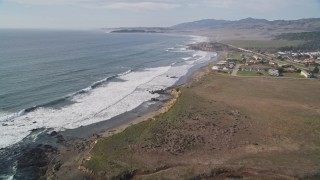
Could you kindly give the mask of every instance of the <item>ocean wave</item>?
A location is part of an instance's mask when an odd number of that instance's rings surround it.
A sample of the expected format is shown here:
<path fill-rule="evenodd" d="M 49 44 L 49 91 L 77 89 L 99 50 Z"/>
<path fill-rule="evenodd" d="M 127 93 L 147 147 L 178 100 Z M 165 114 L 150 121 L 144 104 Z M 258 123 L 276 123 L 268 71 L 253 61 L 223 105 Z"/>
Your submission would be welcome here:
<path fill-rule="evenodd" d="M 110 76 L 101 80 L 94 82 L 93 84 L 86 88 L 80 90 L 64 97 L 56 99 L 52 101 L 42 104 L 34 106 L 29 108 L 23 109 L 18 112 L 14 113 L 1 113 L 0 116 L 0 122 L 5 123 L 2 125 L 6 126 L 5 122 L 11 121 L 14 120 L 14 119 L 27 114 L 28 113 L 32 112 L 41 107 L 51 107 L 55 105 L 59 104 L 69 99 L 72 99 L 73 97 L 87 93 L 88 93 L 92 90 L 113 79 L 117 77 L 120 77 L 129 73 L 133 71 L 131 70 L 127 70 L 126 72 L 120 73 L 116 75 Z"/>
<path fill-rule="evenodd" d="M 6 121 L 4 125 L 0 126 L 0 136 L 2 137 L 0 141 L 0 149 L 17 143 L 30 134 L 31 130 L 42 128 L 53 129 L 57 131 L 62 131 L 66 129 L 72 129 L 107 120 L 111 118 L 131 110 L 148 101 L 152 98 L 156 98 L 160 95 L 148 93 L 153 90 L 165 89 L 175 84 L 179 79 L 187 74 L 189 69 L 196 65 L 208 61 L 215 54 L 199 51 L 194 53 L 194 56 L 185 63 L 178 63 L 179 61 L 167 66 L 137 70 L 129 70 L 119 74 L 105 78 L 95 82 L 90 86 L 61 99 L 55 100 L 57 102 L 51 102 L 45 106 L 37 106 L 26 109 L 19 112 Z M 64 106 L 59 109 L 50 108 L 51 104 L 59 103 L 66 99 L 72 100 L 74 103 Z M 109 81 L 117 77 L 122 81 Z M 171 77 L 179 77 L 177 78 L 169 78 Z"/>

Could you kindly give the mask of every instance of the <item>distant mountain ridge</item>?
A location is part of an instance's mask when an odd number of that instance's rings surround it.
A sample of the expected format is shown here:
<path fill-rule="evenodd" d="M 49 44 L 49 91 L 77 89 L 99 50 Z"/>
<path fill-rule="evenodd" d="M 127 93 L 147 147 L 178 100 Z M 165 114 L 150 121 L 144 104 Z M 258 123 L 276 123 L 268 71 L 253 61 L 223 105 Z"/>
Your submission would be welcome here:
<path fill-rule="evenodd" d="M 246 18 L 246 19 L 237 20 L 235 21 L 225 20 L 209 19 L 205 19 L 191 22 L 183 23 L 176 25 L 175 25 L 170 28 L 177 29 L 186 29 L 203 28 L 207 28 L 219 26 L 225 25 L 236 24 L 251 24 L 266 23 L 270 21 L 263 19 Z"/>
<path fill-rule="evenodd" d="M 271 21 L 264 19 L 257 19 L 249 17 L 249 18 L 234 21 L 228 20 L 227 20 L 205 19 L 191 22 L 183 23 L 170 27 L 170 28 L 178 30 L 185 30 L 202 29 L 219 28 L 224 27 L 245 26 L 258 26 L 256 25 L 263 26 L 288 26 L 288 28 L 291 26 L 304 27 L 308 27 L 313 31 L 320 31 L 320 18 L 301 19 L 297 20 L 277 20 Z"/>
<path fill-rule="evenodd" d="M 116 33 L 167 33 L 178 34 L 195 35 L 199 35 L 209 37 L 213 41 L 219 41 L 231 39 L 252 39 L 259 40 L 272 39 L 278 35 L 285 33 L 290 33 L 311 32 L 320 31 L 320 18 L 314 18 L 294 20 L 277 20 L 271 21 L 264 19 L 257 19 L 248 17 L 248 18 L 234 21 L 228 20 L 206 19 L 178 24 L 170 27 L 141 27 L 123 28 L 103 29 L 104 31 Z"/>
<path fill-rule="evenodd" d="M 236 21 L 225 20 L 207 19 L 179 24 L 168 28 L 170 30 L 169 32 L 177 33 L 181 33 L 195 35 L 200 35 L 210 37 L 214 41 L 218 41 L 230 39 L 268 39 L 272 39 L 276 36 L 283 33 L 290 33 L 309 32 L 320 31 L 320 18 L 316 18 L 293 20 L 277 20 L 271 21 L 264 19 L 245 18 L 247 19 L 235 20 Z"/>

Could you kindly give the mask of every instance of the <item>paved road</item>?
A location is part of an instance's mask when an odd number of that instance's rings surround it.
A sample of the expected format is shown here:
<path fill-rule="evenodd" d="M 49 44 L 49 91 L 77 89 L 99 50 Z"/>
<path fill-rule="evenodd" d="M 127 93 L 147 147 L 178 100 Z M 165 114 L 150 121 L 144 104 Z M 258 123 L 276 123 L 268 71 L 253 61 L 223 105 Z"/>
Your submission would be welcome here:
<path fill-rule="evenodd" d="M 239 69 L 240 65 L 241 64 L 236 64 L 236 65 L 233 70 L 231 75 L 233 76 L 237 76 L 237 73 Z"/>

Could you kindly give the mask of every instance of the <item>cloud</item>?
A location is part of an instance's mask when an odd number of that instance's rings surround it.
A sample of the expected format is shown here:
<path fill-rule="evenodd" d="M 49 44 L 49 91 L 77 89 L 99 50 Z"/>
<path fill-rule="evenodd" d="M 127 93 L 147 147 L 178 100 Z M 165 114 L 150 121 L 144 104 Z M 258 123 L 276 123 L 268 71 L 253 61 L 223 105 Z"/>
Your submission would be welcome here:
<path fill-rule="evenodd" d="M 89 0 L 6 0 L 9 2 L 13 2 L 26 5 L 73 5 L 85 3 L 89 3 L 91 1 Z M 93 2 L 95 2 L 94 0 Z"/>
<path fill-rule="evenodd" d="M 277 2 L 281 2 L 281 0 L 267 0 L 269 1 L 263 0 L 240 0 L 242 1 L 236 0 L 203 0 L 204 3 L 212 7 L 220 8 L 233 9 L 255 9 L 264 7 L 265 8 L 273 6 L 276 6 Z M 283 0 L 282 1 L 283 3 Z"/>
<path fill-rule="evenodd" d="M 99 8 L 114 9 L 118 9 L 139 10 L 156 10 L 171 9 L 179 7 L 179 4 L 174 3 L 171 1 L 144 1 L 128 2 L 124 1 L 120 2 L 113 2 L 116 0 L 6 0 L 13 2 L 25 5 L 63 5 L 78 6 L 88 8 Z"/>
<path fill-rule="evenodd" d="M 246 11 L 244 10 L 260 11 L 264 12 L 271 11 L 277 9 L 285 9 L 295 7 L 303 7 L 307 5 L 308 4 L 312 4 L 320 0 L 309 0 L 307 4 L 305 0 L 294 0 L 296 1 L 288 0 L 202 0 L 203 3 L 211 7 L 217 8 L 221 8 L 233 10 L 241 10 Z"/>
<path fill-rule="evenodd" d="M 103 6 L 104 8 L 113 9 L 122 9 L 139 10 L 156 10 L 167 9 L 171 9 L 179 7 L 179 5 L 177 4 L 169 3 L 151 2 L 141 2 L 131 3 L 123 2 L 120 2 L 116 3 L 108 3 Z"/>

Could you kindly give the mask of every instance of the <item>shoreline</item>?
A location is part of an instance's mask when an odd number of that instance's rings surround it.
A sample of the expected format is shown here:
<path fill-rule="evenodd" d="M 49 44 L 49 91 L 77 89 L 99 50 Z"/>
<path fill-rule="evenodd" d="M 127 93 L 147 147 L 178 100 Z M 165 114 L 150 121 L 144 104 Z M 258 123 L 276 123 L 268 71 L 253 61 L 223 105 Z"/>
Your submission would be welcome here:
<path fill-rule="evenodd" d="M 166 112 L 173 106 L 180 95 L 179 87 L 184 86 L 193 81 L 198 79 L 206 73 L 205 71 L 207 67 L 219 58 L 218 54 L 206 62 L 192 67 L 185 76 L 181 77 L 174 85 L 166 89 L 166 93 L 159 96 L 159 101 L 151 105 L 147 105 L 148 102 L 142 103 L 139 107 L 112 118 L 111 119 L 93 124 L 75 129 L 63 131 L 58 133 L 67 139 L 65 143 L 58 145 L 59 155 L 53 157 L 53 158 L 48 166 L 48 170 L 44 177 L 51 178 L 56 177 L 65 178 L 65 174 L 67 173 L 71 174 L 70 178 L 82 178 L 84 173 L 87 172 L 82 166 L 84 162 L 90 158 L 90 151 L 99 140 L 122 132 L 127 128 L 133 125 L 152 119 L 156 116 Z M 69 173 L 71 169 L 73 172 Z"/>
<path fill-rule="evenodd" d="M 160 95 L 156 100 L 149 100 L 144 102 L 137 107 L 131 110 L 106 120 L 88 125 L 79 127 L 74 129 L 69 129 L 62 131 L 56 131 L 50 128 L 38 128 L 32 129 L 30 134 L 21 141 L 11 146 L 0 149 L 0 153 L 6 161 L 0 165 L 0 169 L 2 167 L 0 178 L 9 178 L 14 176 L 21 177 L 24 175 L 30 175 L 31 177 L 41 171 L 41 177 L 44 169 L 48 168 L 49 172 L 51 168 L 56 169 L 62 165 L 65 158 L 74 161 L 79 160 L 82 156 L 84 152 L 87 152 L 93 142 L 103 137 L 107 137 L 120 132 L 132 125 L 152 118 L 158 114 L 165 112 L 166 107 L 175 97 L 175 95 L 167 93 L 188 82 L 191 77 L 196 71 L 200 71 L 204 67 L 216 60 L 218 56 L 207 53 L 206 59 L 205 63 L 201 60 L 199 64 L 195 64 L 188 70 L 186 74 L 182 76 L 172 85 L 166 88 L 166 93 L 155 93 Z M 33 150 L 39 150 L 47 162 L 40 162 L 39 157 L 33 155 Z M 205 37 L 195 36 L 190 36 L 193 38 L 199 37 L 198 38 L 202 39 Z M 32 170 L 27 170 L 30 166 Z M 75 152 L 74 155 L 69 152 Z M 37 166 L 39 162 L 41 165 Z"/>
<path fill-rule="evenodd" d="M 133 125 L 152 119 L 156 116 L 166 112 L 173 106 L 180 95 L 180 91 L 177 91 L 176 88 L 171 88 L 167 90 L 171 97 L 164 102 L 158 109 L 150 109 L 146 112 L 139 112 L 143 114 L 133 117 L 122 118 L 123 119 L 127 119 L 127 121 L 121 124 L 115 126 L 111 128 L 110 127 L 103 130 L 94 134 L 90 137 L 82 139 L 82 142 L 86 144 L 86 148 L 79 152 L 79 151 L 72 152 L 70 147 L 66 147 L 65 145 L 60 145 L 60 151 L 59 155 L 54 157 L 54 160 L 50 163 L 48 167 L 49 171 L 45 175 L 46 178 L 65 178 L 66 173 L 70 173 L 72 170 L 72 176 L 65 179 L 82 178 L 85 173 L 87 173 L 86 169 L 82 166 L 85 161 L 90 159 L 91 155 L 90 156 L 90 151 L 99 140 L 103 139 L 122 132 L 127 128 Z M 72 144 L 74 145 L 78 143 L 78 139 L 73 139 L 68 142 L 68 144 Z M 56 171 L 58 165 L 60 170 Z M 116 118 L 121 120 L 121 116 Z"/>
<path fill-rule="evenodd" d="M 58 88 L 55 93 L 49 96 L 37 94 L 30 96 L 30 104 L 26 103 L 20 107 L 19 100 L 15 101 L 8 101 L 8 104 L 17 104 L 17 106 L 12 105 L 10 110 L 4 112 L 2 118 L 9 122 L 2 122 L 2 134 L 4 138 L 1 142 L 0 149 L 4 149 L 22 141 L 26 137 L 35 129 L 46 128 L 54 128 L 55 131 L 63 131 L 66 129 L 75 129 L 82 126 L 106 120 L 135 108 L 145 101 L 149 100 L 151 95 L 141 91 L 136 91 L 138 85 L 143 84 L 154 77 L 160 77 L 153 80 L 155 83 L 148 84 L 141 89 L 147 89 L 150 85 L 155 84 L 159 81 L 164 81 L 159 87 L 164 88 L 172 85 L 177 80 L 174 78 L 165 80 L 161 77 L 156 75 L 163 73 L 169 69 L 170 77 L 180 77 L 186 73 L 187 69 L 191 67 L 189 62 L 183 62 L 182 58 L 188 56 L 192 56 L 192 52 L 186 51 L 185 46 L 190 43 L 195 43 L 198 41 L 193 37 L 185 37 L 174 35 L 171 38 L 164 35 L 159 36 L 155 35 L 155 40 L 162 38 L 169 39 L 173 39 L 167 44 L 155 44 L 151 47 L 146 47 L 149 56 L 156 59 L 141 60 L 147 64 L 139 64 L 140 60 L 140 56 L 129 56 L 133 64 L 129 63 L 127 67 L 121 65 L 122 61 L 118 62 L 121 64 L 114 70 L 107 70 L 100 73 L 90 69 L 97 75 L 90 78 L 85 78 L 83 83 L 75 83 L 75 86 L 71 83 L 64 87 L 62 83 L 58 86 L 52 86 Z M 119 80 L 118 76 L 122 79 L 130 80 L 128 87 L 121 89 L 125 91 L 119 91 L 117 86 L 109 86 L 103 90 L 100 88 L 106 84 L 118 84 Z M 135 99 L 125 98 L 133 91 L 137 97 Z M 131 101 L 127 107 L 121 107 L 121 102 Z M 94 99 L 94 97 L 106 98 L 108 100 L 103 102 L 98 99 Z M 131 83 L 133 76 L 140 82 Z M 174 52 L 163 53 L 168 50 L 173 47 Z M 152 91 L 158 89 L 158 87 L 153 87 Z M 95 107 L 91 106 L 85 106 L 92 103 Z M 128 70 L 133 71 L 127 75 Z M 74 75 L 70 74 L 69 80 Z M 119 97 L 113 99 L 107 97 Z M 12 116 L 13 120 L 7 116 Z M 115 107 L 113 108 L 104 108 L 106 107 Z M 122 54 L 127 57 L 126 53 Z M 188 64 L 187 67 L 182 65 Z M 141 76 L 140 79 L 135 77 Z M 8 98 L 14 97 L 14 93 L 13 95 Z M 139 51 L 138 49 L 132 51 Z M 38 95 L 40 100 L 38 101 Z M 117 96 L 112 95 L 117 94 Z"/>

